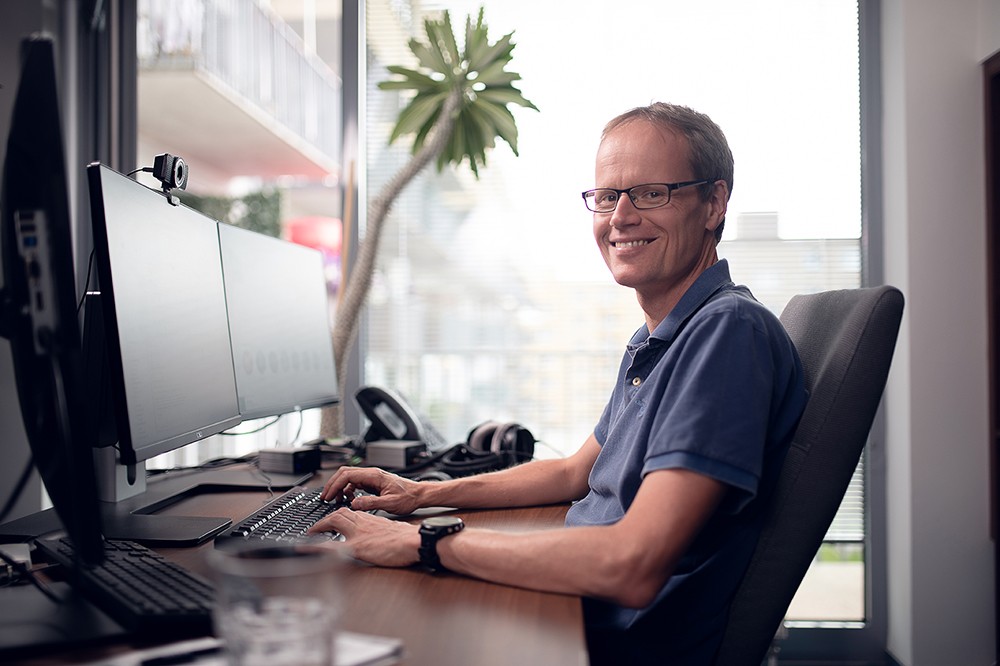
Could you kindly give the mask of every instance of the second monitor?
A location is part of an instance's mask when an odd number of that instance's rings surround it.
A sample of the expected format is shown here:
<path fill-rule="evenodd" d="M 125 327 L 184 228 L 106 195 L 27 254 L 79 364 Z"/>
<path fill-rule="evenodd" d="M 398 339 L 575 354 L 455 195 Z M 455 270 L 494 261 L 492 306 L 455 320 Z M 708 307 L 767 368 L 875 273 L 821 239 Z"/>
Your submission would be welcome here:
<path fill-rule="evenodd" d="M 320 251 L 221 223 L 219 232 L 240 414 L 244 420 L 276 415 L 331 404 L 339 400 L 328 312 L 328 297 L 322 257 Z"/>

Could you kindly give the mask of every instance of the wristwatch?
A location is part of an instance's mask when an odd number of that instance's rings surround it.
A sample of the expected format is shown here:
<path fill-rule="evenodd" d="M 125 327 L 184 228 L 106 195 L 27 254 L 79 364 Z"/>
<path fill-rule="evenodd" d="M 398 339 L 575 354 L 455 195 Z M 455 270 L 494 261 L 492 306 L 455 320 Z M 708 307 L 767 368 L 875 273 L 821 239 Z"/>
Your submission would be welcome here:
<path fill-rule="evenodd" d="M 435 516 L 423 520 L 419 532 L 421 539 L 421 544 L 418 550 L 421 565 L 436 573 L 445 570 L 440 561 L 437 551 L 437 544 L 442 538 L 460 531 L 465 527 L 463 520 L 455 516 Z"/>

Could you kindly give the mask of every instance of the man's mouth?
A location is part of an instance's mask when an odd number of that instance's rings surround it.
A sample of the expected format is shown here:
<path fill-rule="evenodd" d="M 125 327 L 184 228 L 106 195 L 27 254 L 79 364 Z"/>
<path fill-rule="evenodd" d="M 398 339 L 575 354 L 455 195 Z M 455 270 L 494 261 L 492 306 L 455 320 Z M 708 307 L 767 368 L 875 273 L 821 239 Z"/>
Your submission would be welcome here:
<path fill-rule="evenodd" d="M 634 247 L 637 247 L 648 244 L 651 241 L 645 240 L 632 240 L 634 241 L 618 242 L 612 242 L 611 245 L 617 249 L 622 249 Z"/>

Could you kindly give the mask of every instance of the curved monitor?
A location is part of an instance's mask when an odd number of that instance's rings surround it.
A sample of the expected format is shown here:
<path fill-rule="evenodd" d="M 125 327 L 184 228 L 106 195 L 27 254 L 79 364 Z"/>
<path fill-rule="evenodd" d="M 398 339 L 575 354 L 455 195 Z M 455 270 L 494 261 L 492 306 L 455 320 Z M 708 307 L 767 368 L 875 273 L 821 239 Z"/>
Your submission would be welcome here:
<path fill-rule="evenodd" d="M 108 357 L 121 461 L 128 466 L 232 427 L 241 421 L 238 405 L 226 306 L 217 223 L 199 212 L 170 202 L 167 197 L 105 166 L 95 163 L 88 167 L 95 248 Z"/>
<path fill-rule="evenodd" d="M 220 223 L 219 232 L 240 413 L 243 419 L 261 418 L 336 403 L 338 392 L 329 321 L 328 295 L 321 252 L 317 250 L 247 230 Z"/>

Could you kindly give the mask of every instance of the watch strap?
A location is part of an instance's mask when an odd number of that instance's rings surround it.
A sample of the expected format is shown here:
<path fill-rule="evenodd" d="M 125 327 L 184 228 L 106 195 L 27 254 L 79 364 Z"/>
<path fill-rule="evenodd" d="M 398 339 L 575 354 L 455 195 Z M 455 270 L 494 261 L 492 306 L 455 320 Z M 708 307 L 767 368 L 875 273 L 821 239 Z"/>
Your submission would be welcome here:
<path fill-rule="evenodd" d="M 437 550 L 437 543 L 443 538 L 461 531 L 465 524 L 459 521 L 454 524 L 445 526 L 432 526 L 422 525 L 419 531 L 421 539 L 421 543 L 418 549 L 418 553 L 421 565 L 433 572 L 439 572 L 448 570 L 441 563 Z"/>

